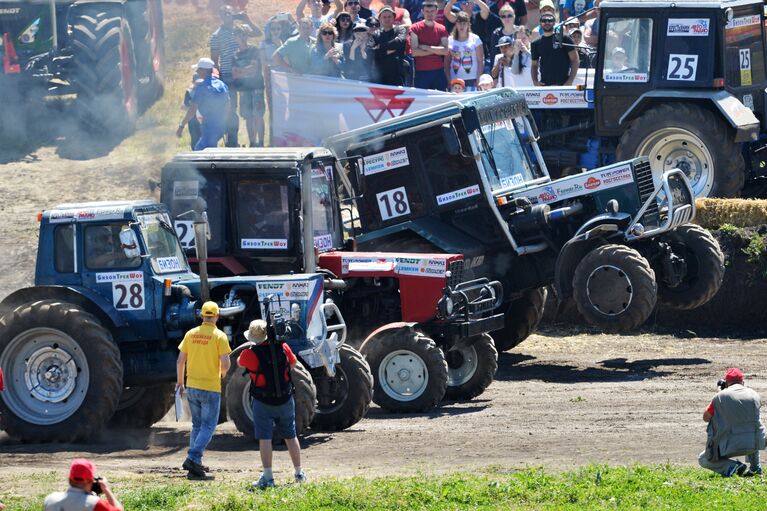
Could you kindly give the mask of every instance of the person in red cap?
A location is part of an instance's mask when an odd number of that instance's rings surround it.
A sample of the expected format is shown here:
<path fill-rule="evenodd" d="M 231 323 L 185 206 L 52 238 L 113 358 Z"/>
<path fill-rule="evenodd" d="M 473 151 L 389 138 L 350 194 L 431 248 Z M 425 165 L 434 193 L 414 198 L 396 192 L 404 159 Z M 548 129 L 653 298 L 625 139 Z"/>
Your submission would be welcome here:
<path fill-rule="evenodd" d="M 95 465 L 87 459 L 75 459 L 72 463 L 69 476 L 69 488 L 65 491 L 52 493 L 45 498 L 44 505 L 44 511 L 123 511 L 123 507 L 112 492 L 106 479 L 95 476 Z M 100 498 L 98 494 L 104 494 L 106 500 Z"/>
<path fill-rule="evenodd" d="M 699 465 L 727 477 L 735 475 L 750 476 L 762 474 L 759 451 L 767 445 L 767 435 L 760 419 L 761 400 L 758 393 L 744 385 L 742 371 L 737 368 L 731 368 L 726 371 L 725 379 L 719 383 L 720 389 L 703 414 L 703 420 L 708 423 L 708 436 L 706 448 L 699 456 Z M 750 467 L 738 460 L 732 458 L 744 455 Z"/>

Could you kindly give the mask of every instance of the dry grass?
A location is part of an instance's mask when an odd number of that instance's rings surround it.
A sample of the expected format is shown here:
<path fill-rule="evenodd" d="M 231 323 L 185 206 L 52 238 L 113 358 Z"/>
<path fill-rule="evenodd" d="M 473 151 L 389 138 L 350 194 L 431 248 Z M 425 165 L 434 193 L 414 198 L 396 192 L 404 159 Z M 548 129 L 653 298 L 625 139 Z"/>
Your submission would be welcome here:
<path fill-rule="evenodd" d="M 767 224 L 767 200 L 741 199 L 716 199 L 708 198 L 704 199 L 698 198 L 696 202 L 697 213 L 695 222 L 705 228 L 710 229 L 717 229 L 723 225 L 727 224 L 739 227 L 749 227 Z"/>

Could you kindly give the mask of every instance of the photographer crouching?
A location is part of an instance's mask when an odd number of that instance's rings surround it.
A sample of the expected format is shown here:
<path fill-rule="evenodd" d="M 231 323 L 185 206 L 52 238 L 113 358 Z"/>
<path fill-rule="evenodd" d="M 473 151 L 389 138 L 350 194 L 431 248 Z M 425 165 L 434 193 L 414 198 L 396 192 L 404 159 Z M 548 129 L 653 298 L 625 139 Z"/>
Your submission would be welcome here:
<path fill-rule="evenodd" d="M 96 476 L 94 464 L 85 459 L 74 459 L 70 468 L 69 483 L 70 487 L 65 491 L 52 493 L 45 498 L 44 505 L 44 511 L 123 511 L 123 507 L 112 492 L 106 479 Z M 99 498 L 100 493 L 105 496 L 106 500 Z"/>
<path fill-rule="evenodd" d="M 698 461 L 701 466 L 727 477 L 735 475 L 747 476 L 762 475 L 759 451 L 765 448 L 767 436 L 760 420 L 760 412 L 761 402 L 758 393 L 744 385 L 742 372 L 737 368 L 731 368 L 726 372 L 725 379 L 717 382 L 720 389 L 703 414 L 703 420 L 708 423 L 706 448 L 700 455 Z M 731 459 L 738 456 L 745 456 L 750 467 L 740 461 Z"/>

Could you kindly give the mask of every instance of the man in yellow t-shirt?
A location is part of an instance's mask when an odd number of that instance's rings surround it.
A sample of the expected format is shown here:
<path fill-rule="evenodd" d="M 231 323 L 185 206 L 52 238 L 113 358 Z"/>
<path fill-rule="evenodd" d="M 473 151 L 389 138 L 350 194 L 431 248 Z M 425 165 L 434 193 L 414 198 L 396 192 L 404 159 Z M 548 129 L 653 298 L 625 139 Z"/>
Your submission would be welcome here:
<path fill-rule="evenodd" d="M 202 324 L 188 331 L 180 345 L 177 363 L 177 379 L 176 390 L 183 394 L 185 389 L 184 376 L 186 371 L 187 396 L 192 418 L 192 427 L 188 455 L 182 466 L 188 473 L 189 478 L 208 478 L 207 467 L 202 465 L 203 452 L 212 438 L 218 421 L 221 398 L 221 377 L 226 374 L 231 364 L 229 356 L 231 352 L 227 335 L 216 327 L 216 322 L 219 316 L 219 306 L 214 302 L 209 301 L 204 303 L 201 310 Z"/>

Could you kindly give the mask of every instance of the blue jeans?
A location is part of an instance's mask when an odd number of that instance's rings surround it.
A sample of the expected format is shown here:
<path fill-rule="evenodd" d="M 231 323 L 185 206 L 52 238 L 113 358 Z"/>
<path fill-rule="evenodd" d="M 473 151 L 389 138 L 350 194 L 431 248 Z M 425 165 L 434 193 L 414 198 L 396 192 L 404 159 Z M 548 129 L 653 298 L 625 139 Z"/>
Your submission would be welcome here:
<path fill-rule="evenodd" d="M 211 440 L 218 422 L 220 407 L 221 393 L 192 388 L 187 388 L 186 391 L 192 419 L 192 428 L 190 438 L 190 446 L 187 457 L 198 464 L 202 463 L 203 452 Z"/>
<path fill-rule="evenodd" d="M 444 70 L 440 68 L 435 70 L 423 71 L 416 70 L 415 72 L 414 87 L 422 89 L 433 89 L 443 91 L 447 90 L 448 82 Z"/>
<path fill-rule="evenodd" d="M 289 439 L 296 437 L 295 414 L 295 403 L 292 395 L 288 401 L 280 405 L 270 405 L 262 402 L 256 399 L 252 399 L 253 420 L 256 440 L 271 440 L 275 430 L 280 438 Z"/>
<path fill-rule="evenodd" d="M 217 147 L 219 141 L 224 135 L 227 126 L 223 123 L 216 123 L 203 119 L 200 137 L 194 147 L 195 152 L 211 147 Z"/>

